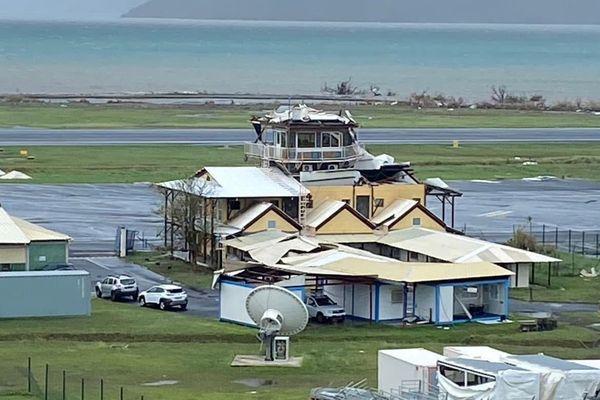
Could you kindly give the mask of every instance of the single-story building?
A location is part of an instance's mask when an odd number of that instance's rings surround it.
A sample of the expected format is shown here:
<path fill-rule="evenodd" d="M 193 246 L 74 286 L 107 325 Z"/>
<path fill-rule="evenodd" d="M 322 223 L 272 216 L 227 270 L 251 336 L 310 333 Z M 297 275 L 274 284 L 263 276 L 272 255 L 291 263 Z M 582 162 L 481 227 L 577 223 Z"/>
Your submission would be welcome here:
<path fill-rule="evenodd" d="M 322 240 L 346 244 L 380 255 L 407 262 L 436 262 L 467 263 L 484 261 L 496 264 L 513 272 L 510 283 L 511 287 L 526 288 L 532 279 L 532 272 L 534 264 L 551 264 L 560 262 L 561 260 L 541 254 L 504 245 L 485 241 L 461 235 L 420 227 L 412 227 L 382 234 L 340 235 L 319 235 Z"/>
<path fill-rule="evenodd" d="M 0 207 L 0 271 L 20 271 L 37 270 L 49 264 L 68 262 L 68 249 L 71 238 L 66 235 L 56 232 L 9 215 L 4 209 Z"/>
<path fill-rule="evenodd" d="M 492 263 L 484 262 L 454 264 L 444 263 L 408 263 L 372 254 L 366 251 L 304 237 L 291 237 L 265 246 L 256 246 L 246 252 L 246 258 L 254 260 L 246 268 L 225 272 L 220 277 L 222 304 L 235 309 L 243 306 L 244 299 L 223 291 L 224 286 L 231 285 L 249 288 L 263 284 L 277 284 L 288 287 L 326 293 L 345 309 L 348 316 L 375 322 L 412 319 L 444 324 L 482 319 L 500 319 L 508 315 L 508 293 L 509 281 L 513 273 Z M 226 246 L 237 246 L 235 242 L 227 241 Z"/>

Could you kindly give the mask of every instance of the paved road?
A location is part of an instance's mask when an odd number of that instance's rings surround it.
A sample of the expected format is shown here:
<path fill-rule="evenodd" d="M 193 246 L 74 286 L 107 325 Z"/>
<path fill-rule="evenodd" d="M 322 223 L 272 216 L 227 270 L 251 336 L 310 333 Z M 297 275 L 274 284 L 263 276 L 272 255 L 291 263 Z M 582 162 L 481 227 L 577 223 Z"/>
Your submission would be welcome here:
<path fill-rule="evenodd" d="M 92 286 L 91 291 L 95 287 L 95 283 L 110 274 L 125 274 L 135 278 L 141 291 L 145 290 L 157 284 L 172 283 L 168 279 L 151 271 L 146 268 L 135 264 L 131 264 L 115 257 L 96 257 L 94 258 L 74 258 L 70 260 L 76 268 L 85 270 L 90 273 Z M 188 306 L 187 313 L 196 316 L 218 318 L 219 302 L 218 292 L 209 290 L 201 291 L 186 289 L 188 293 Z M 138 304 L 131 302 L 132 306 Z"/>
<path fill-rule="evenodd" d="M 0 129 L 0 146 L 43 145 L 115 145 L 138 144 L 163 144 L 232 145 L 254 140 L 255 135 L 250 127 L 246 129 L 136 129 L 114 130 L 55 130 L 20 128 L 10 129 Z M 360 134 L 361 141 L 368 144 L 385 143 L 408 144 L 449 143 L 456 139 L 465 142 L 570 142 L 600 141 L 600 129 L 361 129 Z"/>
<path fill-rule="evenodd" d="M 579 303 L 557 303 L 535 302 L 530 302 L 511 299 L 510 302 L 510 311 L 517 313 L 550 313 L 555 314 L 577 312 L 598 312 L 600 308 L 598 304 Z"/>

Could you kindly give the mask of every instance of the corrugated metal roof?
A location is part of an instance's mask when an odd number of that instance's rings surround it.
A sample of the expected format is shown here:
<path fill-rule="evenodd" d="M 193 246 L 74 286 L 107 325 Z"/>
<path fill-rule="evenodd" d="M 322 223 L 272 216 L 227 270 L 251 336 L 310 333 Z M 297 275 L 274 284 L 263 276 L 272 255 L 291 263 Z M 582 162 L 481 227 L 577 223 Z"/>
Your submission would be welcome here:
<path fill-rule="evenodd" d="M 30 243 L 30 239 L 26 235 L 17 225 L 11 216 L 8 215 L 4 209 L 0 207 L 0 244 L 20 244 L 25 245 Z"/>
<path fill-rule="evenodd" d="M 400 199 L 395 201 L 387 207 L 382 210 L 370 220 L 376 225 L 384 225 L 388 226 L 395 221 L 403 216 L 419 203 L 416 200 Z"/>
<path fill-rule="evenodd" d="M 399 283 L 403 282 L 412 283 L 467 280 L 485 278 L 505 278 L 515 274 L 494 264 L 484 262 L 480 263 L 459 264 L 437 263 L 408 263 L 391 260 L 387 262 L 376 260 L 368 260 L 356 257 L 347 257 L 322 263 L 317 267 L 311 266 L 307 263 L 296 265 L 279 264 L 272 267 L 292 273 L 324 276 L 369 277 L 383 281 Z"/>
<path fill-rule="evenodd" d="M 346 206 L 346 203 L 336 200 L 326 200 L 307 214 L 305 223 L 306 227 L 317 228 L 322 224 L 329 218 L 330 218 Z"/>
<path fill-rule="evenodd" d="M 252 258 L 258 262 L 268 265 L 273 265 L 279 263 L 282 258 L 287 254 L 291 252 L 297 252 L 304 253 L 319 249 L 319 243 L 309 238 L 298 237 L 252 250 L 249 253 Z"/>
<path fill-rule="evenodd" d="M 30 241 L 67 241 L 72 239 L 69 236 L 64 234 L 47 229 L 43 227 L 15 217 L 11 217 L 16 225 L 25 235 Z"/>
<path fill-rule="evenodd" d="M 499 264 L 516 263 L 529 263 L 558 262 L 562 260 L 536 253 L 499 244 L 484 241 L 464 236 L 421 228 L 413 227 L 407 229 L 391 232 L 380 238 L 377 242 L 393 247 L 426 255 L 441 260 L 460 263 L 485 261 Z"/>
<path fill-rule="evenodd" d="M 223 241 L 224 245 L 244 251 L 249 251 L 274 244 L 294 236 L 294 235 L 283 232 L 279 230 L 274 229 L 255 233 L 250 235 L 242 236 Z"/>
<path fill-rule="evenodd" d="M 270 209 L 274 205 L 271 203 L 263 202 L 259 202 L 254 204 L 244 211 L 239 213 L 236 217 L 228 221 L 227 225 L 238 228 L 242 230 L 249 224 L 264 213 Z"/>
<path fill-rule="evenodd" d="M 319 235 L 315 236 L 320 240 L 336 243 L 373 243 L 378 241 L 382 236 L 371 233 L 364 234 L 331 234 Z"/>
<path fill-rule="evenodd" d="M 280 109 L 276 111 L 272 111 L 260 119 L 265 121 L 270 124 L 278 124 L 289 121 L 300 122 L 316 122 L 320 121 L 327 122 L 338 122 L 347 125 L 357 125 L 356 121 L 355 121 L 349 111 L 344 111 L 343 113 L 339 114 L 323 111 L 308 107 L 304 104 L 300 104 L 290 108 L 288 107 Z"/>
<path fill-rule="evenodd" d="M 208 182 L 205 177 L 192 178 L 159 183 L 157 186 L 180 191 L 209 198 L 281 198 L 298 197 L 310 193 L 307 189 L 291 176 L 287 176 L 283 172 L 276 168 L 242 167 L 207 167 L 202 170 L 207 172 L 212 179 Z"/>

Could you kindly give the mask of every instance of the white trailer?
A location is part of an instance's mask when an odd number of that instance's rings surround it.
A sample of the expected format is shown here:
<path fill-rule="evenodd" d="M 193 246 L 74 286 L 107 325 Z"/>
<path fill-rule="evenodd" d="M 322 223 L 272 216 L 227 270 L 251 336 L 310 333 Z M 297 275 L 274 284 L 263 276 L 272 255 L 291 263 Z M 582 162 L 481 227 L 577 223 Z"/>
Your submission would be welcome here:
<path fill-rule="evenodd" d="M 436 375 L 437 365 L 438 361 L 443 361 L 446 357 L 434 352 L 421 348 L 408 349 L 380 350 L 378 353 L 378 389 L 382 392 L 390 394 L 396 393 L 400 390 L 417 390 L 423 393 L 428 393 L 430 388 L 437 385 Z"/>

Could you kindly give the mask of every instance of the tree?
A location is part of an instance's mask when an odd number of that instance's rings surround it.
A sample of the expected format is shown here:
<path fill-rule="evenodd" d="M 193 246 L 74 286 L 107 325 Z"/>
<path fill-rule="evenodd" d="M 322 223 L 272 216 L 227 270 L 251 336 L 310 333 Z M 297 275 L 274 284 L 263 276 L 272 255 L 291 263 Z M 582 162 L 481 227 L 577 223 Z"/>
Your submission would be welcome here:
<path fill-rule="evenodd" d="M 198 260 L 198 256 L 202 254 L 204 263 L 208 264 L 211 260 L 208 253 L 209 246 L 212 254 L 216 244 L 214 238 L 215 214 L 216 201 L 208 197 L 212 189 L 211 185 L 205 180 L 192 177 L 175 182 L 170 188 L 159 188 L 165 196 L 165 203 L 160 210 L 165 219 L 165 228 L 164 232 L 165 244 L 169 242 L 172 253 L 175 249 L 188 252 L 188 259 L 194 265 Z"/>
<path fill-rule="evenodd" d="M 352 84 L 352 78 L 348 78 L 347 80 L 340 81 L 335 88 L 329 87 L 326 82 L 321 89 L 322 92 L 335 94 L 338 95 L 352 95 L 358 93 L 358 88 Z"/>
<path fill-rule="evenodd" d="M 506 86 L 502 85 L 501 85 L 497 87 L 496 86 L 492 86 L 492 95 L 491 97 L 493 102 L 497 104 L 504 105 L 506 101 L 508 94 Z"/>

